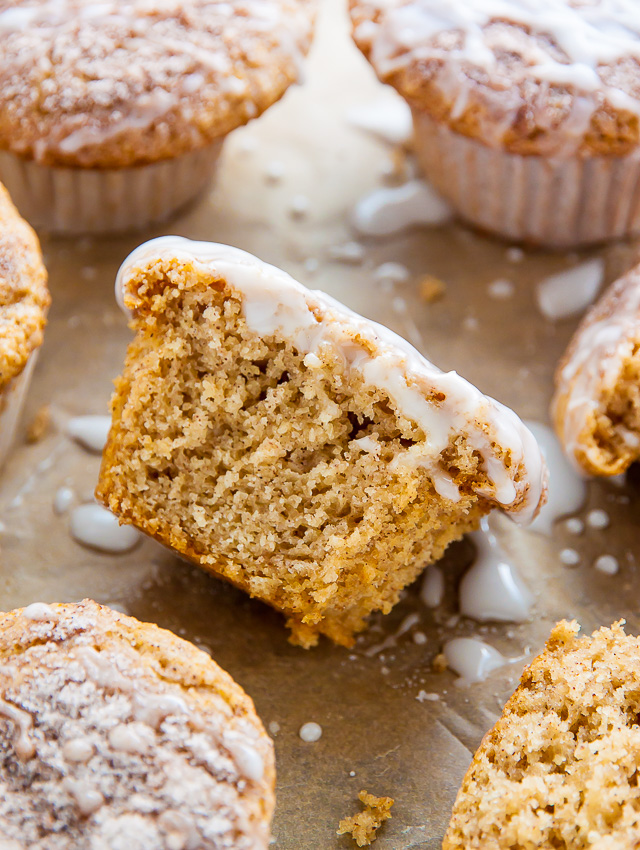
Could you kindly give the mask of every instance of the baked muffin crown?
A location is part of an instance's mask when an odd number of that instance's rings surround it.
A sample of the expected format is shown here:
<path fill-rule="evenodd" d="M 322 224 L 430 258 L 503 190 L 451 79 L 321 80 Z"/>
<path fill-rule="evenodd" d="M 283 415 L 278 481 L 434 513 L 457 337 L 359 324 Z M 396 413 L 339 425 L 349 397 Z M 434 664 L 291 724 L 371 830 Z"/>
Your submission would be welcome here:
<path fill-rule="evenodd" d="M 524 0 L 451 0 L 445 3 L 434 0 L 350 0 L 355 41 L 371 62 L 382 80 L 395 86 L 408 101 L 463 134 L 518 154 L 625 154 L 640 142 L 640 19 L 628 4 L 611 0 L 582 3 L 577 0 L 547 0 L 534 4 Z"/>
<path fill-rule="evenodd" d="M 31 227 L 20 217 L 4 188 L 0 183 L 0 390 L 4 387 L 23 370 L 30 355 L 41 343 L 50 299 L 47 287 L 47 275 L 43 263 L 38 239 Z"/>
<path fill-rule="evenodd" d="M 129 0 L 96 4 L 90 0 L 66 0 L 62 3 L 29 0 L 18 5 L 0 1 L 0 147 L 45 164 L 91 167 L 119 167 L 144 164 L 185 153 L 207 145 L 256 116 L 281 97 L 298 76 L 300 60 L 310 44 L 314 0 Z"/>
<path fill-rule="evenodd" d="M 0 616 L 0 735 L 3 739 L 1 770 L 4 790 L 0 826 L 3 837 L 27 841 L 63 831 L 65 840 L 55 846 L 125 846 L 211 850 L 267 848 L 273 801 L 274 772 L 272 746 L 256 715 L 250 698 L 206 654 L 168 632 L 85 600 L 80 604 L 44 605 L 39 603 Z"/>

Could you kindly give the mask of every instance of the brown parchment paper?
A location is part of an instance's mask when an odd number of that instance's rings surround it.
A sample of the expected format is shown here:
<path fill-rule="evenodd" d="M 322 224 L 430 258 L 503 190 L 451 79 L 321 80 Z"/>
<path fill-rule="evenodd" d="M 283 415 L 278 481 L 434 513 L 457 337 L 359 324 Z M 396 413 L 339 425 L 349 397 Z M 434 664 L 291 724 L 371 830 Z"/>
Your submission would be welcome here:
<path fill-rule="evenodd" d="M 323 290 L 408 337 L 442 368 L 455 369 L 527 418 L 546 422 L 554 367 L 578 320 L 552 323 L 541 318 L 535 303 L 535 284 L 545 275 L 570 267 L 576 258 L 528 251 L 521 263 L 508 262 L 506 246 L 458 225 L 415 230 L 394 238 L 365 240 L 366 258 L 361 265 L 331 261 L 329 248 L 355 238 L 348 219 L 357 199 L 383 183 L 381 174 L 392 148 L 347 124 L 347 109 L 378 99 L 382 87 L 349 40 L 341 0 L 323 2 L 316 43 L 307 66 L 306 81 L 260 119 L 227 140 L 216 187 L 179 219 L 153 232 L 113 240 L 43 239 L 53 298 L 50 320 L 25 414 L 23 431 L 0 481 L 0 604 L 4 610 L 34 601 L 76 600 L 89 596 L 171 629 L 203 646 L 246 688 L 275 738 L 279 773 L 273 845 L 281 850 L 330 850 L 354 846 L 349 837 L 336 837 L 338 820 L 359 810 L 359 789 L 396 798 L 392 819 L 380 830 L 377 849 L 439 848 L 458 785 L 483 734 L 495 721 L 528 656 L 540 649 L 553 623 L 562 616 L 577 617 L 585 630 L 626 616 L 631 631 L 639 628 L 638 556 L 639 486 L 632 472 L 626 483 L 592 482 L 581 516 L 596 506 L 608 510 L 611 527 L 575 537 L 559 522 L 550 538 L 499 522 L 499 537 L 537 598 L 531 621 L 523 625 L 483 625 L 457 618 L 456 584 L 473 555 L 469 543 L 456 544 L 446 556 L 447 596 L 440 610 L 430 611 L 420 603 L 416 584 L 388 618 L 377 617 L 352 652 L 324 643 L 310 652 L 290 646 L 280 616 L 194 568 L 148 540 L 126 556 L 110 556 L 81 547 L 68 535 L 69 514 L 55 515 L 52 500 L 59 486 L 70 486 L 76 504 L 91 500 L 100 461 L 65 436 L 66 421 L 74 415 L 106 413 L 113 378 L 118 374 L 130 333 L 113 297 L 113 278 L 122 259 L 142 240 L 165 232 L 234 244 L 282 267 L 309 286 Z M 431 663 L 445 640 L 456 635 L 479 635 L 515 661 L 481 684 L 460 690 L 450 672 L 434 673 Z M 624 243 L 604 250 L 607 283 L 637 259 L 636 246 Z M 388 261 L 401 262 L 412 274 L 390 292 L 374 281 L 373 269 Z M 52 426 L 42 440 L 29 446 L 23 437 L 28 423 L 44 403 L 51 406 Z M 446 282 L 445 296 L 430 305 L 419 298 L 418 280 L 428 273 Z M 609 578 L 593 569 L 593 559 L 607 552 L 621 561 L 620 574 Z M 487 285 L 498 277 L 515 284 L 514 297 L 499 301 L 488 296 Z M 319 722 L 324 732 L 318 743 L 303 743 L 297 731 L 307 721 Z M 375 651 L 415 611 L 418 623 L 382 651 Z M 581 563 L 573 570 L 562 565 L 558 553 L 568 545 L 580 551 Z M 309 212 L 300 218 L 290 214 L 298 194 L 309 199 Z M 270 183 L 266 174 L 274 160 L 284 164 L 285 178 Z M 420 690 L 440 695 L 438 701 L 418 701 Z M 416 645 L 411 636 L 418 629 L 428 637 L 425 645 Z"/>

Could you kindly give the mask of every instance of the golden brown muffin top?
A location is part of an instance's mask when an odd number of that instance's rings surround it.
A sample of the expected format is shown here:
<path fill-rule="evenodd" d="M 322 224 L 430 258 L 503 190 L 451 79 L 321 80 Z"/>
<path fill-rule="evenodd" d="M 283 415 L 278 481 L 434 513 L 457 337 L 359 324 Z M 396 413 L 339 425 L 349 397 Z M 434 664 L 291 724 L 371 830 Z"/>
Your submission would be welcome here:
<path fill-rule="evenodd" d="M 118 167 L 153 162 L 203 147 L 266 110 L 298 77 L 300 60 L 310 45 L 314 0 L 91 0 L 0 0 L 0 147 L 45 164 L 93 167 Z"/>
<path fill-rule="evenodd" d="M 355 41 L 371 62 L 382 80 L 393 85 L 413 106 L 426 111 L 456 131 L 486 143 L 519 154 L 623 154 L 633 149 L 640 141 L 640 17 L 635 0 L 409 0 L 350 0 Z"/>
<path fill-rule="evenodd" d="M 50 302 L 47 286 L 47 275 L 43 263 L 38 239 L 31 227 L 20 217 L 4 187 L 0 183 L 0 390 L 22 371 L 29 356 L 42 342 L 46 311 Z"/>
<path fill-rule="evenodd" d="M 274 773 L 272 748 L 250 700 L 236 683 L 203 652 L 171 633 L 88 601 L 76 604 L 46 605 L 39 603 L 0 616 L 0 776 L 4 787 L 0 809 L 0 836 L 31 847 L 48 837 L 47 847 L 152 848 L 166 850 L 267 850 L 272 809 Z"/>

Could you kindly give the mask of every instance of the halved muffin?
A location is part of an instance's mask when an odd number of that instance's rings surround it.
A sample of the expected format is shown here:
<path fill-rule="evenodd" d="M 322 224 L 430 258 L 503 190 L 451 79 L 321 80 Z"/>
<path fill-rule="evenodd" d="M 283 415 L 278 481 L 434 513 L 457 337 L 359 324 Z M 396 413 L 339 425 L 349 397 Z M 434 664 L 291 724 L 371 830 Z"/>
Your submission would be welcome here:
<path fill-rule="evenodd" d="M 452 541 L 478 525 L 481 516 L 497 505 L 524 521 L 533 517 L 545 493 L 545 468 L 536 441 L 513 412 L 485 396 L 455 373 L 442 373 L 396 334 L 355 314 L 322 293 L 307 290 L 283 272 L 231 247 L 167 237 L 144 244 L 124 263 L 117 284 L 136 331 L 112 404 L 113 420 L 96 494 L 114 513 L 204 567 L 285 612 L 297 642 L 310 646 L 320 632 L 347 646 L 373 610 L 389 611 L 404 587 Z"/>

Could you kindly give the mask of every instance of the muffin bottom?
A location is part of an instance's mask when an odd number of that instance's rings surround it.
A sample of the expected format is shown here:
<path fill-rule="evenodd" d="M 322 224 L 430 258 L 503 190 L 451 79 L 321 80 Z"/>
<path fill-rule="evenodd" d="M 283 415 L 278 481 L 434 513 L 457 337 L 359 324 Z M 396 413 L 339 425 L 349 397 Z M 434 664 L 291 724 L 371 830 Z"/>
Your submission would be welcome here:
<path fill-rule="evenodd" d="M 213 144 L 178 157 L 141 166 L 112 169 L 100 169 L 46 166 L 31 160 L 26 160 L 7 152 L 0 152 L 0 182 L 4 183 L 21 214 L 36 228 L 63 235 L 114 233 L 139 230 L 167 219 L 200 194 L 213 178 L 223 143 L 222 139 Z"/>
<path fill-rule="evenodd" d="M 8 384 L 0 393 L 0 467 L 4 464 L 13 442 L 37 358 L 38 353 L 36 349 L 29 357 L 23 371 Z"/>
<path fill-rule="evenodd" d="M 565 157 L 522 156 L 489 147 L 474 139 L 465 136 L 434 120 L 424 111 L 413 108 L 416 153 L 421 167 L 427 177 L 461 217 L 477 227 L 508 239 L 552 248 L 567 249 L 629 236 L 640 231 L 640 148 L 627 156 Z"/>

